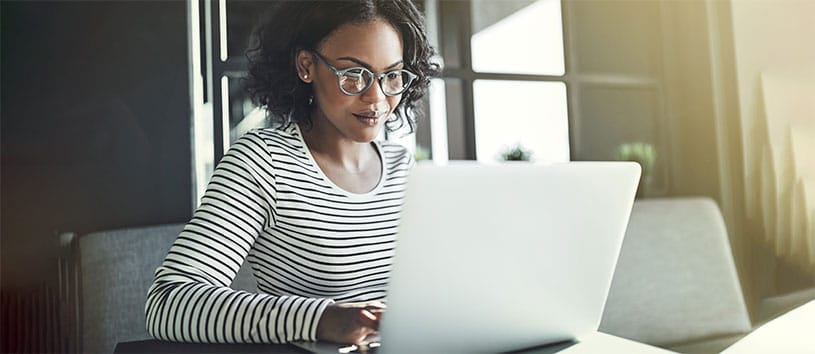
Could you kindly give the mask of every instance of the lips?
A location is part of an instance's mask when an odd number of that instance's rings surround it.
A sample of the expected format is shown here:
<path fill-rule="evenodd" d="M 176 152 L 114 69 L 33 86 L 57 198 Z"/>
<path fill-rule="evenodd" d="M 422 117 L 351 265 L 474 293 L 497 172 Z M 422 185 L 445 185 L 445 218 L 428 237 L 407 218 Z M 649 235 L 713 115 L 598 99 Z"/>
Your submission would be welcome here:
<path fill-rule="evenodd" d="M 382 113 L 375 112 L 371 111 L 366 111 L 368 112 L 353 113 L 354 117 L 363 124 L 369 126 L 376 126 L 378 122 L 382 115 Z"/>

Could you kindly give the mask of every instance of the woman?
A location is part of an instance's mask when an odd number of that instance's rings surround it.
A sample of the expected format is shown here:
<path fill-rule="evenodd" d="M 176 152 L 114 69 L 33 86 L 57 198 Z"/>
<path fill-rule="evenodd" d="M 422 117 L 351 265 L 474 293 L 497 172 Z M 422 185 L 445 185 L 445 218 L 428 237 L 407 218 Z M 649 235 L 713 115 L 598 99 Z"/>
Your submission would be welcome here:
<path fill-rule="evenodd" d="M 365 1 L 281 2 L 270 12 L 270 17 L 255 30 L 256 46 L 247 53 L 250 63 L 247 87 L 255 102 L 266 109 L 276 128 L 253 130 L 237 140 L 217 166 L 201 204 L 169 251 L 149 291 L 145 310 L 148 332 L 158 339 L 191 342 L 264 342 L 281 343 L 298 340 L 323 340 L 341 343 L 360 343 L 375 332 L 384 309 L 384 299 L 405 182 L 413 158 L 399 145 L 374 140 L 383 130 L 415 125 L 408 114 L 424 92 L 437 67 L 429 62 L 432 51 L 427 42 L 421 16 L 409 0 L 369 0 Z M 228 288 L 244 260 L 250 262 L 261 294 L 253 294 Z"/>

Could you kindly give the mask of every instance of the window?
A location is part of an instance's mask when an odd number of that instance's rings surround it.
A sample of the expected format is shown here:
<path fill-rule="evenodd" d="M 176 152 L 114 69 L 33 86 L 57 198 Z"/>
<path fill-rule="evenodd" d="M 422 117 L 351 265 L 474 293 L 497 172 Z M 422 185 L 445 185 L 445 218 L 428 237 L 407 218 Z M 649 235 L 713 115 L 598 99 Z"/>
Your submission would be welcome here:
<path fill-rule="evenodd" d="M 436 86 L 442 93 L 430 92 L 430 108 L 439 105 L 438 100 L 443 100 L 445 110 L 431 109 L 431 152 L 434 160 L 455 159 L 473 159 L 484 162 L 497 161 L 501 152 L 518 145 L 531 152 L 533 161 L 544 162 L 567 162 L 570 156 L 566 75 L 561 7 L 560 0 L 470 1 L 435 1 L 427 1 L 428 20 L 432 38 L 436 38 L 444 65 L 443 79 Z M 434 124 L 438 115 L 444 114 L 445 125 Z M 434 130 L 446 127 L 447 131 L 443 133 Z M 448 156 L 439 156 L 439 152 L 446 152 Z M 417 136 L 418 141 L 428 141 Z M 447 137 L 446 141 L 435 137 Z"/>
<path fill-rule="evenodd" d="M 492 161 L 498 158 L 502 152 L 518 145 L 532 152 L 531 160 L 543 162 L 563 162 L 569 160 L 569 138 L 566 105 L 566 88 L 563 82 L 541 81 L 479 80 L 473 83 L 474 120 L 476 148 L 476 156 L 479 161 Z"/>
<path fill-rule="evenodd" d="M 565 75 L 565 65 L 560 7 L 559 0 L 503 1 L 499 2 L 480 0 L 471 1 L 471 12 L 472 26 L 471 46 L 473 71 L 485 73 L 505 73 L 551 75 Z"/>
<path fill-rule="evenodd" d="M 246 74 L 246 60 L 244 55 L 252 28 L 268 5 L 266 1 L 220 1 L 191 0 L 188 7 L 189 17 L 194 20 L 189 23 L 193 100 L 193 144 L 194 182 L 193 205 L 197 205 L 217 162 L 228 148 L 230 144 L 248 130 L 266 125 L 265 114 L 254 106 L 246 95 L 240 81 Z"/>
<path fill-rule="evenodd" d="M 438 59 L 444 63 L 443 77 L 432 82 L 423 114 L 427 119 L 420 121 L 416 134 L 405 137 L 399 132 L 390 136 L 413 149 L 415 144 L 425 148 L 433 160 L 474 159 L 492 162 L 503 149 L 518 144 L 533 152 L 533 160 L 542 162 L 567 161 L 570 155 L 567 98 L 566 62 L 564 56 L 561 4 L 559 0 L 482 0 L 460 1 L 414 0 L 425 14 L 431 43 L 442 53 Z M 250 129 L 267 125 L 264 113 L 252 105 L 241 88 L 240 79 L 245 75 L 246 60 L 243 54 L 252 28 L 269 4 L 265 1 L 189 0 L 190 51 L 192 79 L 194 184 L 193 205 L 197 205 L 216 163 L 234 140 Z"/>

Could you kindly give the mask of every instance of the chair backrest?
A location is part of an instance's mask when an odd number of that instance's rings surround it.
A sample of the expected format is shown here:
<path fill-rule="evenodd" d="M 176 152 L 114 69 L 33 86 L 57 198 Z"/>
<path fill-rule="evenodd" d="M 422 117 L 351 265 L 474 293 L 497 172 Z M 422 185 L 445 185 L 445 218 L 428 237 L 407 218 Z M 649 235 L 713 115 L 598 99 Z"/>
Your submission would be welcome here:
<path fill-rule="evenodd" d="M 163 260 L 170 246 L 183 228 L 183 224 L 164 225 L 98 232 L 81 236 L 75 249 L 80 275 L 80 315 L 82 352 L 112 352 L 118 342 L 146 339 L 151 338 L 145 329 L 144 308 L 147 291 L 152 282 L 155 270 Z M 231 287 L 255 292 L 257 291 L 254 279 L 248 266 L 244 264 Z"/>
<path fill-rule="evenodd" d="M 727 232 L 719 209 L 715 202 L 706 198 L 688 198 L 684 199 L 665 199 L 639 200 L 635 202 L 609 294 L 600 328 L 604 332 L 655 345 L 670 345 L 719 336 L 748 332 L 751 326 L 731 252 Z"/>

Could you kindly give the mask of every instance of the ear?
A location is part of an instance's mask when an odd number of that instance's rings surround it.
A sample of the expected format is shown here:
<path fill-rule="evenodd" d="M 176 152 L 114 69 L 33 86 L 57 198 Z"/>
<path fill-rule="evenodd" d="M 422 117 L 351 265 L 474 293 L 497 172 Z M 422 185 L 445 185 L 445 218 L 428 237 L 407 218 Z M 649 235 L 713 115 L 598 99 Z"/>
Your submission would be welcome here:
<path fill-rule="evenodd" d="M 295 63 L 298 75 L 300 80 L 306 83 L 311 83 L 313 80 L 314 64 L 314 58 L 312 53 L 306 50 L 299 49 L 295 56 Z"/>

